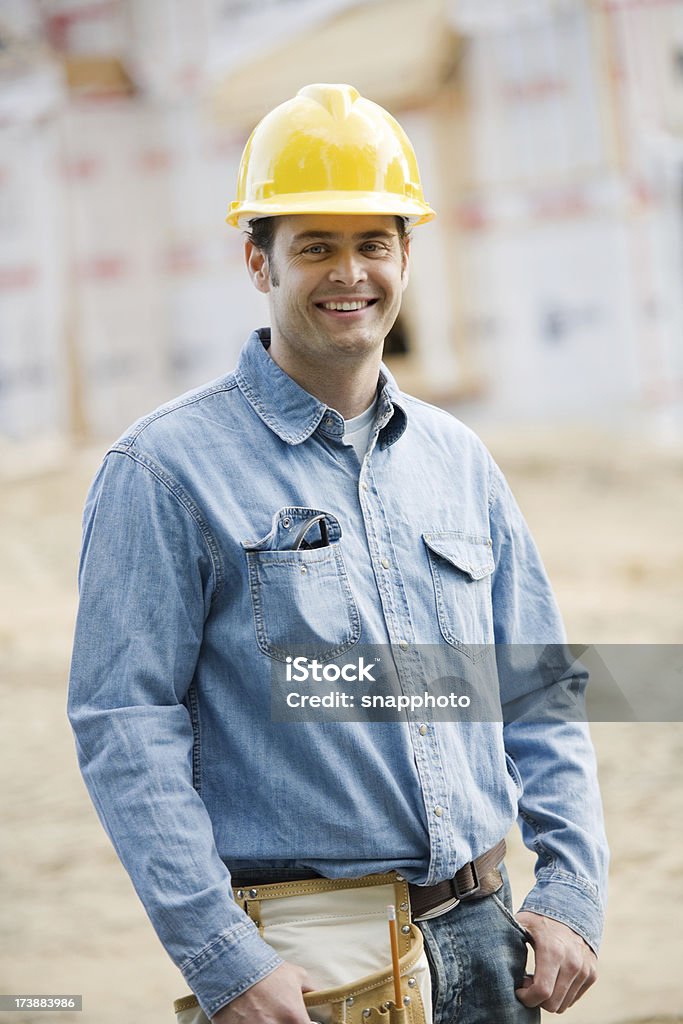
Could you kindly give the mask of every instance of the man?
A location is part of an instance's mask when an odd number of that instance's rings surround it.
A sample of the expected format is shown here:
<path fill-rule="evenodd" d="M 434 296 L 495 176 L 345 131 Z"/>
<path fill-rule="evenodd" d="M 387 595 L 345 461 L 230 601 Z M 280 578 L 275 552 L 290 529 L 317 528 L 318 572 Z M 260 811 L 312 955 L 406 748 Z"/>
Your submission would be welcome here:
<path fill-rule="evenodd" d="M 386 646 L 405 692 L 413 686 L 416 648 L 434 646 L 472 665 L 494 645 L 563 644 L 562 626 L 540 559 L 505 481 L 481 443 L 455 418 L 401 393 L 381 362 L 383 342 L 396 318 L 408 277 L 410 239 L 405 227 L 430 220 L 410 142 L 392 117 L 348 86 L 314 85 L 267 115 L 247 143 L 229 223 L 246 226 L 245 257 L 252 284 L 268 296 L 272 328 L 251 335 L 234 372 L 167 405 L 140 421 L 110 450 L 91 489 L 85 512 L 79 607 L 69 706 L 82 768 L 96 807 L 162 941 L 215 1024 L 306 1024 L 302 992 L 313 987 L 304 965 L 283 963 L 232 899 L 231 878 L 353 878 L 397 870 L 411 883 L 414 900 L 431 908 L 420 924 L 430 957 L 436 1023 L 538 1021 L 538 1007 L 562 1013 L 593 983 L 602 921 L 606 854 L 591 742 L 578 721 L 532 722 L 524 715 L 498 722 L 277 723 L 270 716 L 271 673 L 303 644 L 327 662 L 363 643 Z M 537 855 L 537 883 L 515 919 L 495 852 L 519 811 L 525 841 Z M 436 899 L 432 887 L 456 877 L 459 901 Z M 526 939 L 535 946 L 535 973 L 525 977 Z M 494 867 L 491 893 L 477 878 Z"/>

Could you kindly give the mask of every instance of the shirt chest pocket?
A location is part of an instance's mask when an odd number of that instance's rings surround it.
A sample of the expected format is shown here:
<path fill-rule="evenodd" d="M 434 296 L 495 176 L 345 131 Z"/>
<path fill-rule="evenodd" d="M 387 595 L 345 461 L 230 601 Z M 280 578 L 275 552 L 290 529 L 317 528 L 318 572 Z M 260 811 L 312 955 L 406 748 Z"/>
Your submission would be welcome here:
<path fill-rule="evenodd" d="M 494 644 L 494 635 L 491 596 L 491 574 L 495 569 L 490 539 L 451 531 L 426 533 L 422 535 L 428 554 L 433 583 L 440 632 L 447 642 L 475 661 L 486 653 L 484 645 Z"/>
<path fill-rule="evenodd" d="M 272 533 L 255 544 L 244 543 L 257 642 L 261 651 L 275 660 L 285 661 L 288 656 L 304 655 L 310 659 L 330 660 L 341 655 L 358 641 L 361 631 L 360 618 L 350 585 L 340 543 L 341 529 L 335 516 L 315 509 L 287 507 L 275 514 Z M 293 549 L 287 545 L 296 541 L 306 523 L 324 514 L 325 529 L 323 546 Z"/>

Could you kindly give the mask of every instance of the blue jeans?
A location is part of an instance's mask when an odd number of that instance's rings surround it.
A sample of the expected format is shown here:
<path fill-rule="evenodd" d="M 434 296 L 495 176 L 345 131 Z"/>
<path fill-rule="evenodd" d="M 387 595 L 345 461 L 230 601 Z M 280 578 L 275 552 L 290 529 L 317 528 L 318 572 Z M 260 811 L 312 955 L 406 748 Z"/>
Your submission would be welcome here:
<path fill-rule="evenodd" d="M 483 899 L 461 903 L 439 918 L 419 923 L 424 936 L 432 974 L 434 1024 L 539 1024 L 541 1011 L 525 1007 L 515 996 L 515 988 L 519 987 L 524 975 L 528 949 L 524 931 L 513 917 L 510 887 L 504 866 L 501 872 L 504 882 L 503 887 L 494 894 Z"/>

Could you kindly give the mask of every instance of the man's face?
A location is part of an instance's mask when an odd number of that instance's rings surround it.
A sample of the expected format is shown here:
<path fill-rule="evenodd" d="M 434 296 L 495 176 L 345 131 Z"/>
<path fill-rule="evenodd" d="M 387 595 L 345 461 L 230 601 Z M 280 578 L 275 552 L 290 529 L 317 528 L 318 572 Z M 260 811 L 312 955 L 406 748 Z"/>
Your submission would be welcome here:
<path fill-rule="evenodd" d="M 356 358 L 381 349 L 385 338 L 398 315 L 403 291 L 407 283 L 408 242 L 402 247 L 394 217 L 369 215 L 291 215 L 277 218 L 273 249 L 269 260 L 247 241 L 247 258 L 253 281 L 260 290 L 268 294 L 271 312 L 273 345 L 279 345 L 292 357 L 316 362 L 323 357 L 334 362 Z"/>

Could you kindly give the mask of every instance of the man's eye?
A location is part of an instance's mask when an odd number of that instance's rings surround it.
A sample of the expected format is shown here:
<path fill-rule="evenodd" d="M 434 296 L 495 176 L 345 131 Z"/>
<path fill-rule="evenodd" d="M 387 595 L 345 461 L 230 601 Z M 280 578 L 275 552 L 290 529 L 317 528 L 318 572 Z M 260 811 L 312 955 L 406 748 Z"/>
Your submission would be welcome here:
<path fill-rule="evenodd" d="M 375 241 L 371 241 L 365 243 L 363 247 L 364 251 L 371 252 L 376 252 L 383 251 L 386 247 L 382 243 Z"/>
<path fill-rule="evenodd" d="M 316 255 L 324 253 L 326 250 L 324 244 L 317 243 L 306 247 L 307 248 L 303 251 L 308 254 Z"/>

